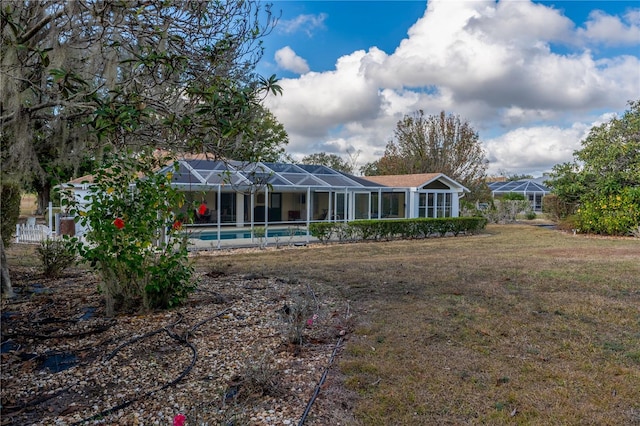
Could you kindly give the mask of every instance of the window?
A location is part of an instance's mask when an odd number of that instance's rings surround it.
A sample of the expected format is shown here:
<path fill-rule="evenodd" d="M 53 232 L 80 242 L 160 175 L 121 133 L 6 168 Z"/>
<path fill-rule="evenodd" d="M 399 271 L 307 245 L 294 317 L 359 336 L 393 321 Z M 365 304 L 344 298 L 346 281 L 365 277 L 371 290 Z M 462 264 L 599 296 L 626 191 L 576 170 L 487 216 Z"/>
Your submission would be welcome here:
<path fill-rule="evenodd" d="M 382 218 L 389 217 L 399 217 L 399 199 L 398 194 L 394 193 L 382 193 Z"/>
<path fill-rule="evenodd" d="M 451 217 L 451 213 L 452 193 L 419 193 L 418 217 Z"/>

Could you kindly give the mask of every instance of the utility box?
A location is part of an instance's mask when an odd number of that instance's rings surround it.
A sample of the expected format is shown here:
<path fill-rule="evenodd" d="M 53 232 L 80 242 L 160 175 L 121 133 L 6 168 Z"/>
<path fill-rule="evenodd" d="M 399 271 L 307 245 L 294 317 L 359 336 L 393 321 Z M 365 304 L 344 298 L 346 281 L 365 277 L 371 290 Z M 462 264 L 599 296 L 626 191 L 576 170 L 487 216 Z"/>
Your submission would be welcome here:
<path fill-rule="evenodd" d="M 58 234 L 59 235 L 75 236 L 75 222 L 73 218 L 67 217 L 61 217 L 60 220 L 60 228 Z"/>

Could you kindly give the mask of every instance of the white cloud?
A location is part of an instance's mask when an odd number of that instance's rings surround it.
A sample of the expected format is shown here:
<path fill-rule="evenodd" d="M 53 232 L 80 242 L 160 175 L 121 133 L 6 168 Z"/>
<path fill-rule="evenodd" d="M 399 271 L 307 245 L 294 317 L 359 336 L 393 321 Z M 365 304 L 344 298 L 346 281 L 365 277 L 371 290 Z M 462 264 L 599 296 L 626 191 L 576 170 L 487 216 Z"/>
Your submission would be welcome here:
<path fill-rule="evenodd" d="M 303 74 L 309 71 L 309 67 L 307 61 L 297 55 L 289 46 L 279 49 L 275 54 L 275 59 L 277 64 L 280 68 L 300 74 Z"/>
<path fill-rule="evenodd" d="M 319 29 L 325 29 L 324 22 L 329 15 L 322 13 L 318 15 L 302 14 L 291 20 L 282 20 L 278 22 L 276 28 L 279 32 L 287 34 L 297 33 L 301 31 L 305 33 L 310 37 L 313 35 L 314 30 Z"/>
<path fill-rule="evenodd" d="M 580 142 L 590 127 L 579 122 L 568 128 L 563 128 L 555 126 L 525 127 L 512 130 L 498 137 L 485 141 L 485 147 L 489 154 L 490 167 L 489 174 L 496 174 L 502 171 L 506 171 L 510 173 L 534 173 L 538 174 L 550 170 L 552 165 L 572 160 L 574 151 L 580 148 Z"/>
<path fill-rule="evenodd" d="M 487 0 L 465 1 L 430 0 L 424 15 L 408 31 L 408 35 L 391 55 L 375 47 L 354 52 L 337 59 L 334 70 L 320 73 L 309 71 L 298 78 L 281 80 L 284 96 L 268 98 L 267 105 L 284 125 L 290 136 L 289 149 L 295 154 L 306 154 L 323 150 L 331 152 L 342 151 L 350 147 L 361 151 L 360 164 L 378 159 L 401 117 L 422 108 L 427 114 L 454 113 L 469 121 L 480 134 L 502 135 L 485 141 L 489 156 L 495 163 L 490 167 L 516 171 L 548 170 L 556 163 L 569 160 L 591 119 L 592 111 L 620 111 L 640 93 L 639 56 L 594 57 L 589 49 L 575 50 L 579 40 L 596 37 L 600 25 L 615 26 L 599 15 L 592 14 L 586 31 L 579 29 L 556 9 L 522 0 Z M 626 17 L 626 35 L 617 37 L 625 40 L 640 23 L 640 14 L 628 13 Z M 291 50 L 280 61 L 291 69 L 298 56 Z M 560 52 L 554 50 L 556 44 L 563 44 L 566 49 Z"/>
<path fill-rule="evenodd" d="M 632 45 L 637 44 L 640 39 L 640 9 L 628 11 L 622 19 L 619 17 L 610 15 L 598 10 L 591 12 L 584 28 L 578 29 L 578 34 L 590 41 L 610 46 L 623 45 Z"/>

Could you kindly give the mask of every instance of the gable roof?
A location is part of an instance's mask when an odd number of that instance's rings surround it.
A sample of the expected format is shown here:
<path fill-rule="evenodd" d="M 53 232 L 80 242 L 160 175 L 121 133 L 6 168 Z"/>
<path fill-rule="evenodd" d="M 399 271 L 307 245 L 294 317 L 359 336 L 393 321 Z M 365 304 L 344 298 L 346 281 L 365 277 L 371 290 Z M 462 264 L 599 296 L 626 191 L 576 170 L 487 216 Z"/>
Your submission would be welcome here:
<path fill-rule="evenodd" d="M 452 189 L 466 192 L 470 192 L 468 189 L 458 182 L 441 173 L 422 173 L 420 174 L 390 175 L 370 176 L 364 176 L 363 178 L 383 186 L 393 187 L 416 188 L 421 188 L 435 181 L 440 181 Z"/>
<path fill-rule="evenodd" d="M 443 175 L 439 173 L 424 173 L 422 174 L 389 175 L 369 176 L 363 176 L 364 179 L 386 186 L 395 187 L 418 187 L 430 182 Z"/>

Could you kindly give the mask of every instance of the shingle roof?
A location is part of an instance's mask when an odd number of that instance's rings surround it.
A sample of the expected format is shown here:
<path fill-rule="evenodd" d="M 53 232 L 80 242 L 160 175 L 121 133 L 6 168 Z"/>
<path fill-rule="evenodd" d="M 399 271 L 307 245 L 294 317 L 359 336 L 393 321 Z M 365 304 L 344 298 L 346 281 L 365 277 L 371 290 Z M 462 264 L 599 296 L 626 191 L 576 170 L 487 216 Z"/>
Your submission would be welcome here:
<path fill-rule="evenodd" d="M 363 178 L 378 184 L 391 187 L 417 187 L 422 185 L 435 179 L 442 175 L 439 173 L 425 173 L 421 174 L 390 175 L 372 176 L 364 176 Z"/>

